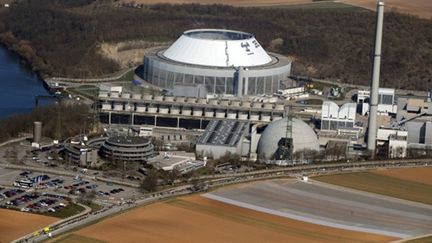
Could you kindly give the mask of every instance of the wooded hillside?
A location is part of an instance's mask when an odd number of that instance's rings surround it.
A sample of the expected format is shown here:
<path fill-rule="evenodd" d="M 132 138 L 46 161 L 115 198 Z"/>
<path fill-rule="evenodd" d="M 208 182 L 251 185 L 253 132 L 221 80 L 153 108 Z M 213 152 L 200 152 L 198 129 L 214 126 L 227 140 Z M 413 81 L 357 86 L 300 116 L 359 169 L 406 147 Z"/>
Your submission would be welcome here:
<path fill-rule="evenodd" d="M 34 69 L 39 70 L 44 74 L 55 76 L 88 77 L 115 72 L 120 66 L 98 54 L 98 44 L 104 42 L 113 42 L 142 39 L 152 41 L 173 41 L 185 30 L 195 28 L 223 28 L 241 30 L 253 33 L 261 44 L 269 51 L 278 52 L 295 57 L 294 74 L 323 78 L 339 79 L 350 83 L 367 84 L 370 78 L 371 58 L 375 26 L 375 13 L 357 8 L 338 9 L 240 8 L 218 5 L 155 5 L 139 9 L 114 6 L 110 1 L 74 0 L 29 0 L 13 6 L 8 10 L 0 13 L 0 40 L 5 43 L 33 63 Z M 382 86 L 411 89 L 426 89 L 428 85 L 432 88 L 432 21 L 395 13 L 388 13 L 385 17 L 382 76 Z"/>

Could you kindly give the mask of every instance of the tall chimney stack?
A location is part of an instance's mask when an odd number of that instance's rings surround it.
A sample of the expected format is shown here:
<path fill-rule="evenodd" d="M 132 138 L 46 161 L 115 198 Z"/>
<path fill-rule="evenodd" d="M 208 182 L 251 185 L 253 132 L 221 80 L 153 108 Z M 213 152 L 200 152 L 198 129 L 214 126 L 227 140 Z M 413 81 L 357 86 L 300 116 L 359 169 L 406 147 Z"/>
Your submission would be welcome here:
<path fill-rule="evenodd" d="M 377 9 L 376 36 L 375 42 L 374 57 L 372 75 L 371 86 L 370 99 L 369 114 L 368 133 L 367 148 L 373 158 L 376 152 L 377 121 L 378 96 L 379 86 L 381 59 L 382 36 L 383 30 L 384 6 L 384 2 L 378 0 Z"/>

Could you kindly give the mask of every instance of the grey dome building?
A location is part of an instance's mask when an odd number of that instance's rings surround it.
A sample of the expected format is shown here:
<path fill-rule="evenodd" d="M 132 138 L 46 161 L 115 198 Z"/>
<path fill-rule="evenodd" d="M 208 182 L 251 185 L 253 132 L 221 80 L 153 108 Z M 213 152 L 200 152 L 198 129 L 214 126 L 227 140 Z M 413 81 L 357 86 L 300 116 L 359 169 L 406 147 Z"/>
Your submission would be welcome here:
<path fill-rule="evenodd" d="M 258 144 L 258 152 L 259 158 L 268 159 L 272 159 L 275 153 L 278 149 L 278 145 L 283 138 L 285 137 L 287 125 L 287 118 L 284 118 L 271 123 L 267 127 L 262 134 Z M 314 150 L 319 151 L 319 144 L 317 136 L 311 127 L 300 119 L 294 118 L 292 120 L 292 131 L 293 153 L 306 149 Z"/>

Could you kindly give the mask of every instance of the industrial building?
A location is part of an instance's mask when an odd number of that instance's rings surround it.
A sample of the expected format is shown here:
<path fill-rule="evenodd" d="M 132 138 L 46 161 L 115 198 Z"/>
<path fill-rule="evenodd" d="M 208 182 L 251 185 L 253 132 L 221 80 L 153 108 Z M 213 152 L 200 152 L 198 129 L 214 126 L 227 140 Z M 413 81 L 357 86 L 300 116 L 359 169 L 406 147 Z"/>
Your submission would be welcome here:
<path fill-rule="evenodd" d="M 279 156 L 277 155 L 279 149 L 285 141 L 285 139 L 289 139 L 291 144 L 289 145 L 292 149 L 292 153 L 300 152 L 307 150 L 315 151 L 319 151 L 319 144 L 317 136 L 313 129 L 307 124 L 303 121 L 299 119 L 295 118 L 291 118 L 291 122 L 288 117 L 271 123 L 266 127 L 259 140 L 258 145 L 258 155 L 260 159 L 271 160 Z M 291 125 L 291 129 L 287 128 Z"/>
<path fill-rule="evenodd" d="M 225 119 L 267 123 L 283 118 L 285 110 L 285 104 L 268 99 L 257 100 L 234 98 L 229 99 L 225 98 L 221 99 L 216 98 L 210 99 L 201 98 L 169 96 L 131 93 L 123 92 L 123 93 L 100 91 L 99 96 L 99 101 L 101 105 L 100 113 L 102 122 L 108 124 L 115 123 L 119 124 L 140 125 L 145 125 L 165 127 L 171 127 L 191 129 L 205 129 L 210 120 L 217 119 Z"/>
<path fill-rule="evenodd" d="M 105 140 L 100 149 L 100 155 L 108 160 L 129 161 L 144 162 L 155 155 L 154 148 L 153 144 L 151 143 L 150 139 L 144 137 L 128 136 L 112 136 Z"/>
<path fill-rule="evenodd" d="M 395 90 L 390 88 L 379 88 L 378 93 L 378 104 L 377 108 L 378 114 L 384 115 L 388 115 L 390 113 L 396 113 L 397 106 L 396 103 L 395 94 Z M 369 111 L 370 91 L 368 90 L 359 90 L 357 94 L 357 102 L 361 107 L 361 113 L 362 115 L 366 115 Z"/>
<path fill-rule="evenodd" d="M 159 87 L 172 90 L 179 85 L 204 85 L 208 94 L 235 95 L 233 96 L 272 94 L 283 88 L 293 86 L 293 81 L 288 78 L 291 70 L 291 60 L 281 55 L 273 53 L 267 53 L 261 46 L 252 34 L 238 31 L 219 29 L 197 29 L 184 32 L 169 48 L 156 48 L 146 53 L 144 60 L 143 80 Z"/>
<path fill-rule="evenodd" d="M 357 105 L 354 103 L 346 103 L 340 107 L 335 103 L 331 101 L 324 101 L 322 106 L 321 117 L 321 131 L 334 131 L 339 134 L 344 133 L 356 133 L 360 130 L 355 127 L 356 113 L 356 109 Z"/>
<path fill-rule="evenodd" d="M 202 156 L 217 159 L 227 154 L 235 154 L 245 156 L 249 154 L 250 142 L 244 142 L 245 137 L 249 134 L 249 122 L 242 121 L 226 120 L 212 120 L 207 126 L 203 134 L 198 140 L 196 144 L 196 152 Z"/>
<path fill-rule="evenodd" d="M 99 149 L 102 144 L 106 139 L 106 137 L 96 138 L 88 140 L 85 136 L 75 136 L 77 137 L 70 138 L 64 141 L 64 153 L 66 160 L 75 164 L 86 167 L 96 167 L 98 160 L 98 153 Z"/>

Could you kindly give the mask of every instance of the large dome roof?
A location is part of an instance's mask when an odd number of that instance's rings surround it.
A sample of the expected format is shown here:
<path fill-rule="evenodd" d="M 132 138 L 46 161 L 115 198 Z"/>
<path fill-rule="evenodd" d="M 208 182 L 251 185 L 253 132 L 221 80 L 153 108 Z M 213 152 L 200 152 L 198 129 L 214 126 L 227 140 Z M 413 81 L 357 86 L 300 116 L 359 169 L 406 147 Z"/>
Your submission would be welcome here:
<path fill-rule="evenodd" d="M 225 67 L 236 66 L 234 67 L 242 66 L 247 67 L 263 65 L 272 62 L 271 58 L 261 46 L 252 34 L 238 31 L 215 29 L 197 29 L 187 31 L 168 48 L 163 54 L 163 56 L 174 61 L 190 64 L 208 66 Z"/>
<path fill-rule="evenodd" d="M 258 153 L 260 158 L 271 159 L 278 148 L 278 142 L 285 136 L 286 132 L 287 122 L 287 118 L 284 118 L 271 123 L 265 129 L 259 141 L 258 146 Z M 319 144 L 317 136 L 311 127 L 300 119 L 294 118 L 293 117 L 292 124 L 293 151 L 294 152 L 299 151 L 305 149 L 315 150 L 319 150 Z"/>

